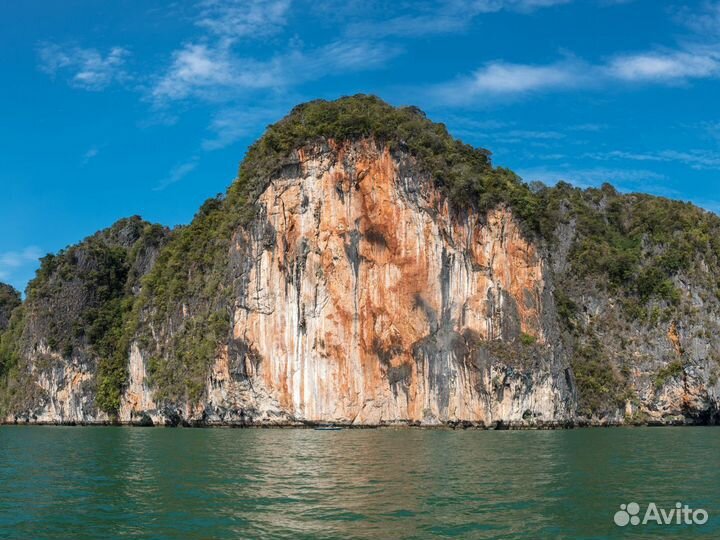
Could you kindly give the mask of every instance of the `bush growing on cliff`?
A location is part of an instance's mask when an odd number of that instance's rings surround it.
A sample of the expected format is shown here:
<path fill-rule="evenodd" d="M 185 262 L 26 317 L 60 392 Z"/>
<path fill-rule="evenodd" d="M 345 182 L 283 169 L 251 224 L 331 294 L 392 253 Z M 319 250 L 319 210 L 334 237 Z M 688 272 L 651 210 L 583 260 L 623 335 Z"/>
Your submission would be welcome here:
<path fill-rule="evenodd" d="M 8 371 L 19 363 L 20 357 L 19 341 L 23 330 L 24 322 L 24 315 L 23 308 L 21 307 L 15 310 L 9 322 L 9 326 L 4 331 L 0 332 L 0 380 Z"/>
<path fill-rule="evenodd" d="M 21 304 L 21 297 L 19 292 L 12 287 L 3 283 L 0 283 L 0 331 L 2 331 L 5 327 L 10 318 L 12 311 Z"/>
<path fill-rule="evenodd" d="M 684 365 L 682 360 L 674 360 L 659 370 L 655 377 L 654 382 L 656 390 L 660 390 L 667 382 L 674 378 L 679 377 L 684 373 Z"/>
<path fill-rule="evenodd" d="M 630 396 L 629 390 L 625 378 L 615 372 L 605 353 L 601 343 L 595 336 L 588 344 L 580 347 L 571 362 L 577 385 L 579 402 L 578 413 L 589 418 L 593 416 L 601 417 L 624 406 L 625 402 Z"/>

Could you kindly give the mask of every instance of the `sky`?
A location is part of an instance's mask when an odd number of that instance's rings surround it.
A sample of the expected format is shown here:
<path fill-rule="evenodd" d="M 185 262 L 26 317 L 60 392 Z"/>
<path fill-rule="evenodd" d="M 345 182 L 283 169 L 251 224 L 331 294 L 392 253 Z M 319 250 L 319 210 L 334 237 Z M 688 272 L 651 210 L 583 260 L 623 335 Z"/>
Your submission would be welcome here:
<path fill-rule="evenodd" d="M 584 187 L 610 182 L 623 191 L 639 191 L 691 201 L 711 211 L 720 212 L 720 1 L 606 0 L 440 0 L 436 1 L 212 0 L 169 2 L 150 0 L 27 0 L 0 4 L 0 279 L 23 290 L 38 266 L 38 257 L 73 244 L 124 217 L 134 215 L 170 226 L 188 223 L 203 201 L 227 189 L 248 146 L 299 102 L 362 93 L 374 93 L 394 105 L 417 105 L 465 142 L 491 150 L 495 164 L 512 168 L 527 181 L 539 180 L 549 184 L 562 180 Z"/>

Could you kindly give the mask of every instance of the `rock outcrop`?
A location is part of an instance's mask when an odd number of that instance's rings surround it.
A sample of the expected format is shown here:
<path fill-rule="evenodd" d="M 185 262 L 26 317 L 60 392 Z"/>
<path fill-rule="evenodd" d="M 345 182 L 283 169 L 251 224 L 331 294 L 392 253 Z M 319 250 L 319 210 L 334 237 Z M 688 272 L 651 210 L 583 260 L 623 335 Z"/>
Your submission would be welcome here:
<path fill-rule="evenodd" d="M 22 334 L 3 333 L 1 353 L 7 357 L 0 402 L 5 421 L 101 423 L 236 425 L 315 423 L 510 426 L 524 427 L 634 423 L 720 423 L 720 303 L 715 275 L 720 247 L 692 230 L 697 243 L 687 262 L 676 263 L 671 248 L 687 236 L 682 227 L 661 238 L 632 224 L 645 211 L 690 213 L 720 232 L 720 219 L 695 209 L 644 196 L 621 196 L 609 187 L 582 192 L 565 185 L 532 191 L 507 171 L 490 168 L 487 154 L 453 142 L 416 110 L 402 111 L 406 137 L 399 142 L 371 133 L 340 138 L 324 132 L 278 156 L 278 129 L 298 129 L 292 115 L 252 149 L 248 159 L 275 165 L 253 184 L 243 174 L 226 199 L 208 202 L 191 226 L 172 234 L 134 219 L 120 224 L 44 264 L 23 307 Z M 396 111 L 371 99 L 356 120 Z M 305 130 L 315 119 L 313 105 L 298 109 Z M 652 274 L 657 261 L 668 266 L 667 274 Z M 480 187 L 465 185 L 475 174 L 483 177 Z M 614 244 L 608 244 L 611 233 L 627 235 Z"/>
<path fill-rule="evenodd" d="M 568 360 L 554 355 L 548 340 L 558 335 L 543 264 L 534 246 L 526 242 L 510 210 L 500 207 L 483 216 L 471 211 L 456 216 L 430 183 L 421 181 L 410 159 L 394 160 L 388 149 L 364 142 L 297 152 L 297 174 L 275 180 L 260 197 L 261 213 L 248 231 L 239 231 L 233 246 L 233 274 L 243 277 L 235 290 L 232 340 L 242 345 L 246 372 L 271 394 L 281 409 L 302 420 L 373 424 L 402 421 L 426 423 L 520 421 L 527 410 L 536 418 L 564 421 L 571 419 L 572 393 L 563 374 Z M 507 357 L 493 353 L 486 343 L 505 344 Z M 509 349 L 516 345 L 522 350 L 518 355 Z M 523 336 L 534 344 L 522 346 Z M 268 244 L 267 230 L 276 241 Z"/>
<path fill-rule="evenodd" d="M 139 292 L 139 281 L 153 265 L 168 234 L 166 229 L 146 223 L 136 217 L 120 221 L 111 227 L 58 254 L 45 257 L 35 280 L 30 284 L 16 333 L 3 336 L 4 353 L 11 349 L 18 359 L 0 397 L 9 418 L 43 423 L 108 422 L 113 418 L 99 406 L 104 400 L 113 398 L 100 384 L 101 374 L 110 376 L 120 363 L 121 370 L 126 360 L 124 349 L 119 348 L 123 326 L 127 323 L 133 299 Z"/>

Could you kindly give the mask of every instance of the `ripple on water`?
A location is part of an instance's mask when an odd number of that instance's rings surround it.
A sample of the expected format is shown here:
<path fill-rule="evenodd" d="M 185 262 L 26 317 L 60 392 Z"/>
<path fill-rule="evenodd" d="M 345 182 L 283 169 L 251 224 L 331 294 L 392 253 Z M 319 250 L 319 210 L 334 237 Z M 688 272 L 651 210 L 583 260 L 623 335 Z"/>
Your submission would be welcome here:
<path fill-rule="evenodd" d="M 720 430 L 707 428 L 582 430 L 543 432 L 509 432 L 421 430 L 350 430 L 328 433 L 305 430 L 223 430 L 27 427 L 0 427 L 0 538 L 291 538 L 295 539 L 346 538 L 612 538 L 630 533 L 634 538 L 719 537 L 720 473 L 717 466 Z M 620 503 L 634 500 L 668 505 L 680 500 L 708 510 L 712 520 L 701 529 L 661 528 L 627 531 L 613 526 L 612 517 Z"/>

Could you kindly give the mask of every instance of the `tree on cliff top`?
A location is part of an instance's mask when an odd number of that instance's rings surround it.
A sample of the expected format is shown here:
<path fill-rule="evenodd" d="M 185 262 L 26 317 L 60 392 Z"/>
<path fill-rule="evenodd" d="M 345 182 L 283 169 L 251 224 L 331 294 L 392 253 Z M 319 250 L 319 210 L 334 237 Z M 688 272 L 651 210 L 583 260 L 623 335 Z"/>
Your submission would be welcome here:
<path fill-rule="evenodd" d="M 21 304 L 21 296 L 19 292 L 11 286 L 4 283 L 0 283 L 0 332 L 6 329 L 10 319 L 10 316 L 14 309 Z"/>

